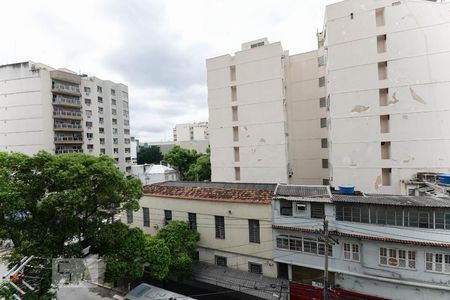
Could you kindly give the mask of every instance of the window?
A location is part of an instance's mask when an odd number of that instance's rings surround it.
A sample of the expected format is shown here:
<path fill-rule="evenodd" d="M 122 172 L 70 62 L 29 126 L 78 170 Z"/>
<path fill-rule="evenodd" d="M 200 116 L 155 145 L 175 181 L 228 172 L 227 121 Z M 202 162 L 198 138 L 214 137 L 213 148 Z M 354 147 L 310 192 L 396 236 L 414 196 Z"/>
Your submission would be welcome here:
<path fill-rule="evenodd" d="M 276 240 L 277 248 L 284 249 L 288 249 L 294 251 L 303 252 L 321 256 L 325 254 L 325 244 L 316 238 L 308 237 L 297 236 L 279 235 Z M 328 246 L 328 255 L 332 257 L 332 246 Z"/>
<path fill-rule="evenodd" d="M 150 227 L 150 219 L 149 208 L 143 207 L 143 226 L 146 227 Z"/>
<path fill-rule="evenodd" d="M 450 254 L 432 253 L 426 253 L 426 271 L 430 271 L 442 273 L 450 273 Z"/>
<path fill-rule="evenodd" d="M 114 89 L 111 89 L 111 95 L 114 96 L 116 95 L 116 93 Z"/>
<path fill-rule="evenodd" d="M 127 224 L 132 224 L 133 222 L 133 210 L 131 209 L 127 209 Z"/>
<path fill-rule="evenodd" d="M 230 81 L 236 81 L 236 66 L 230 66 Z"/>
<path fill-rule="evenodd" d="M 117 110 L 116 109 L 112 109 L 112 113 L 113 115 L 117 115 Z"/>
<path fill-rule="evenodd" d="M 280 215 L 288 216 L 292 216 L 293 214 L 293 205 L 292 201 L 282 200 L 280 200 Z"/>
<path fill-rule="evenodd" d="M 381 142 L 381 159 L 390 159 L 391 146 L 391 142 Z"/>
<path fill-rule="evenodd" d="M 113 138 L 113 144 L 118 144 L 118 138 Z"/>
<path fill-rule="evenodd" d="M 321 97 L 319 100 L 319 104 L 321 108 L 324 107 L 328 106 L 326 104 L 326 99 L 325 97 Z"/>
<path fill-rule="evenodd" d="M 320 121 L 320 127 L 322 128 L 326 128 L 327 126 L 327 118 L 321 118 Z"/>
<path fill-rule="evenodd" d="M 254 43 L 256 44 L 251 44 L 251 46 L 249 47 L 254 48 L 259 47 L 264 45 L 264 44 L 263 40 L 262 42 Z"/>
<path fill-rule="evenodd" d="M 103 114 L 104 110 L 103 107 L 98 107 L 98 112 L 99 114 Z"/>
<path fill-rule="evenodd" d="M 234 142 L 238 142 L 239 140 L 239 128 L 237 126 L 233 126 L 233 140 Z"/>
<path fill-rule="evenodd" d="M 113 99 L 111 101 L 113 106 L 114 105 L 115 106 L 116 105 L 116 101 L 117 100 Z"/>
<path fill-rule="evenodd" d="M 310 203 L 311 207 L 311 218 L 316 218 L 323 219 L 324 217 L 324 204 L 322 203 L 318 203 L 312 202 Z"/>
<path fill-rule="evenodd" d="M 379 62 L 378 65 L 378 79 L 381 80 L 386 80 L 387 78 L 387 62 L 385 61 L 383 62 Z"/>
<path fill-rule="evenodd" d="M 390 168 L 382 168 L 382 185 L 385 186 L 390 186 L 391 184 L 391 177 L 392 169 Z"/>
<path fill-rule="evenodd" d="M 375 12 L 376 22 L 376 26 L 378 27 L 383 26 L 385 25 L 384 8 L 384 7 L 380 8 L 377 8 Z"/>
<path fill-rule="evenodd" d="M 101 148 L 100 150 L 100 154 L 106 154 L 106 149 L 105 148 Z"/>
<path fill-rule="evenodd" d="M 129 135 L 130 134 L 130 130 L 128 129 L 124 129 L 124 135 Z"/>
<path fill-rule="evenodd" d="M 379 89 L 379 105 L 382 106 L 387 106 L 388 104 L 388 88 L 383 88 L 385 89 Z"/>
<path fill-rule="evenodd" d="M 233 106 L 232 109 L 232 121 L 238 121 L 238 108 L 237 106 Z"/>
<path fill-rule="evenodd" d="M 344 253 L 344 260 L 356 261 L 360 261 L 360 251 L 359 244 L 348 243 L 344 243 L 343 245 Z"/>
<path fill-rule="evenodd" d="M 319 87 L 324 87 L 325 85 L 325 77 L 323 76 L 319 78 Z"/>
<path fill-rule="evenodd" d="M 350 13 L 350 19 L 353 20 L 354 18 L 354 13 Z"/>
<path fill-rule="evenodd" d="M 232 86 L 231 89 L 231 101 L 237 101 L 237 90 L 236 86 Z"/>
<path fill-rule="evenodd" d="M 85 123 L 87 128 L 91 128 L 93 125 L 94 124 L 90 121 L 86 121 L 86 123 Z"/>
<path fill-rule="evenodd" d="M 112 119 L 112 124 L 115 125 L 117 125 L 117 119 L 115 118 Z"/>
<path fill-rule="evenodd" d="M 113 134 L 118 134 L 118 128 L 113 128 Z"/>
<path fill-rule="evenodd" d="M 91 101 L 92 103 L 91 99 L 86 98 L 85 100 L 85 104 L 89 106 L 90 104 L 91 106 Z"/>
<path fill-rule="evenodd" d="M 87 144 L 87 149 L 89 150 L 93 150 L 94 149 L 94 145 L 92 144 Z"/>
<path fill-rule="evenodd" d="M 119 153 L 119 149 L 117 148 L 113 148 L 113 153 L 118 154 Z"/>
<path fill-rule="evenodd" d="M 105 138 L 100 138 L 99 141 L 101 145 L 104 145 L 105 143 Z"/>
<path fill-rule="evenodd" d="M 164 219 L 164 223 L 165 225 L 169 224 L 172 220 L 172 211 L 170 210 L 164 210 L 164 214 L 165 218 Z"/>
<path fill-rule="evenodd" d="M 101 86 L 97 86 L 97 92 L 102 93 L 102 87 Z"/>
<path fill-rule="evenodd" d="M 189 225 L 192 230 L 197 230 L 197 218 L 196 213 L 188 213 L 188 217 Z"/>
<path fill-rule="evenodd" d="M 261 274 L 262 274 L 262 266 L 261 264 L 253 263 L 249 262 L 248 265 L 248 269 L 250 273 Z"/>
<path fill-rule="evenodd" d="M 103 103 L 103 98 L 102 97 L 98 97 L 98 103 Z"/>
<path fill-rule="evenodd" d="M 319 57 L 318 58 L 318 66 L 321 67 L 326 65 L 326 61 L 325 56 L 321 56 Z"/>
<path fill-rule="evenodd" d="M 390 116 L 388 115 L 380 115 L 380 132 L 383 133 L 389 133 L 390 131 Z"/>
<path fill-rule="evenodd" d="M 235 162 L 239 162 L 240 160 L 240 151 L 239 147 L 235 147 L 233 148 L 234 150 L 234 160 Z"/>
<path fill-rule="evenodd" d="M 250 243 L 260 243 L 260 227 L 259 220 L 250 219 L 249 221 L 248 219 L 249 233 L 249 239 Z"/>
<path fill-rule="evenodd" d="M 216 239 L 225 239 L 225 228 L 224 217 L 222 216 L 215 216 L 215 231 Z"/>
<path fill-rule="evenodd" d="M 84 87 L 84 92 L 86 93 L 90 93 L 91 91 L 90 87 Z"/>
<path fill-rule="evenodd" d="M 86 133 L 86 137 L 89 139 L 92 139 L 93 137 L 93 133 Z"/>
<path fill-rule="evenodd" d="M 104 123 L 104 118 L 103 117 L 99 117 L 99 123 L 102 124 Z"/>
<path fill-rule="evenodd" d="M 381 35 L 377 36 L 377 51 L 378 53 L 382 53 L 386 52 L 386 41 L 387 37 L 385 33 L 384 35 Z"/>
<path fill-rule="evenodd" d="M 380 248 L 379 257 L 379 261 L 381 265 L 392 267 L 404 268 L 411 269 L 415 269 L 416 265 L 416 255 L 415 251 L 410 251 L 399 249 L 384 248 Z"/>
<path fill-rule="evenodd" d="M 330 185 L 330 180 L 328 179 L 322 179 L 322 185 Z"/>
<path fill-rule="evenodd" d="M 328 148 L 328 143 L 327 138 L 322 138 L 321 141 L 321 148 Z"/>
<path fill-rule="evenodd" d="M 88 118 L 90 118 L 92 115 L 92 110 L 86 110 L 85 113 Z"/>
<path fill-rule="evenodd" d="M 235 174 L 235 181 L 240 181 L 241 177 L 240 172 L 240 167 L 236 167 L 234 168 Z"/>
<path fill-rule="evenodd" d="M 322 159 L 322 168 L 327 169 L 328 167 L 328 159 Z"/>
<path fill-rule="evenodd" d="M 222 256 L 217 256 L 216 254 L 215 259 L 215 264 L 219 266 L 223 266 L 226 267 L 227 265 L 227 258 Z"/>

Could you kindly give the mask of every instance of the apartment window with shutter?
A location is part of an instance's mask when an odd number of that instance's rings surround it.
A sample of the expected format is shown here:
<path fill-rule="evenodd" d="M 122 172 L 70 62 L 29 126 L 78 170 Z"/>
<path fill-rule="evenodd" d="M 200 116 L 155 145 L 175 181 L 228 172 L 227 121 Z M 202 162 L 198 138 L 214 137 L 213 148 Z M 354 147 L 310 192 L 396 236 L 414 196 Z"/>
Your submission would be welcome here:
<path fill-rule="evenodd" d="M 145 207 L 143 207 L 143 226 L 146 227 L 150 227 L 150 219 L 149 208 Z"/>
<path fill-rule="evenodd" d="M 385 24 L 385 14 L 384 7 L 380 7 L 382 8 L 377 8 L 375 12 L 376 20 L 376 25 L 377 27 L 384 26 Z"/>
<path fill-rule="evenodd" d="M 230 81 L 235 81 L 236 79 L 236 66 L 230 66 Z"/>
<path fill-rule="evenodd" d="M 248 269 L 250 273 L 261 274 L 262 274 L 262 265 L 260 264 L 249 262 L 248 265 Z"/>
<path fill-rule="evenodd" d="M 133 210 L 131 209 L 127 209 L 127 224 L 132 224 L 133 222 Z"/>
<path fill-rule="evenodd" d="M 317 203 L 311 202 L 311 218 L 316 218 L 323 219 L 324 217 L 324 204 L 322 203 Z"/>
<path fill-rule="evenodd" d="M 327 126 L 327 118 L 321 118 L 320 121 L 320 127 L 322 128 L 326 128 Z"/>
<path fill-rule="evenodd" d="M 222 256 L 217 256 L 216 254 L 215 259 L 215 264 L 217 265 L 226 267 L 227 265 L 227 258 Z"/>
<path fill-rule="evenodd" d="M 197 230 L 197 217 L 196 213 L 188 213 L 188 217 L 189 225 L 192 230 Z"/>
<path fill-rule="evenodd" d="M 287 216 L 292 216 L 293 214 L 293 205 L 292 201 L 282 200 L 280 200 L 280 215 Z"/>
<path fill-rule="evenodd" d="M 224 217 L 222 216 L 215 216 L 215 231 L 216 239 L 225 239 L 225 228 Z"/>
<path fill-rule="evenodd" d="M 259 220 L 255 220 L 251 219 L 249 221 L 248 219 L 249 231 L 249 241 L 252 243 L 260 243 L 260 225 Z"/>
<path fill-rule="evenodd" d="M 328 164 L 328 159 L 322 159 L 322 168 L 327 169 L 329 167 Z"/>
<path fill-rule="evenodd" d="M 319 78 L 319 87 L 324 87 L 325 85 L 325 77 L 323 76 Z"/>
<path fill-rule="evenodd" d="M 164 210 L 164 217 L 165 215 L 164 223 L 165 225 L 169 224 L 172 220 L 172 211 L 170 210 Z"/>
<path fill-rule="evenodd" d="M 386 52 L 386 42 L 387 36 L 384 34 L 385 35 L 381 35 L 377 36 L 377 51 L 378 53 L 382 53 Z"/>
<path fill-rule="evenodd" d="M 382 88 L 384 89 L 379 89 L 379 105 L 382 106 L 387 106 L 388 104 L 388 88 Z"/>
<path fill-rule="evenodd" d="M 326 101 L 326 97 L 321 97 L 319 100 L 320 104 L 319 102 L 321 108 L 324 107 L 326 107 L 327 106 Z"/>
<path fill-rule="evenodd" d="M 387 78 L 387 69 L 388 65 L 387 61 L 383 61 L 385 62 L 379 62 L 378 65 L 378 79 L 381 80 L 386 80 Z"/>
<path fill-rule="evenodd" d="M 327 138 L 322 138 L 321 141 L 321 148 L 328 148 L 328 143 Z"/>

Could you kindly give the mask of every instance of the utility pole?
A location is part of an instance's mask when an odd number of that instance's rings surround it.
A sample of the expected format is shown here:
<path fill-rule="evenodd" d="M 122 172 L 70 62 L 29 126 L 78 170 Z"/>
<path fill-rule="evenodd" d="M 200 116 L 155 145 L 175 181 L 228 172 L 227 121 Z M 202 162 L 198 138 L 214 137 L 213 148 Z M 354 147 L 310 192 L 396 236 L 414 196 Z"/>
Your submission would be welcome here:
<path fill-rule="evenodd" d="M 323 296 L 324 300 L 329 300 L 331 299 L 329 293 L 329 284 L 328 263 L 328 250 L 330 246 L 337 244 L 339 244 L 338 241 L 330 237 L 328 227 L 328 221 L 324 215 L 323 230 L 323 232 L 321 232 L 322 237 L 324 241 L 324 265 L 323 286 Z"/>

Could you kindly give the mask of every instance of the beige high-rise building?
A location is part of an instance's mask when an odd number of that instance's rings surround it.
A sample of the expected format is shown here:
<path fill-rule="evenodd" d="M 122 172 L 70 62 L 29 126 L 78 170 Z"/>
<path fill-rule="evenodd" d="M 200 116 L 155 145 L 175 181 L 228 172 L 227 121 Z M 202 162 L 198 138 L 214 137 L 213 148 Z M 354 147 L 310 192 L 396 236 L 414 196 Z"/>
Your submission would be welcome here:
<path fill-rule="evenodd" d="M 124 171 L 130 171 L 131 159 L 128 99 L 128 88 L 124 85 L 102 80 L 95 77 L 87 77 L 66 69 L 55 69 L 46 65 L 29 61 L 25 62 L 0 66 L 0 151 L 16 151 L 31 155 L 41 150 L 57 154 L 77 152 L 83 152 L 94 155 L 107 154 L 115 159 L 120 169 Z"/>
<path fill-rule="evenodd" d="M 450 92 L 450 40 L 443 37 L 450 36 L 450 4 L 431 1 L 347 0 L 327 6 L 323 32 L 318 35 L 318 50 L 290 56 L 278 43 L 268 43 L 267 38 L 247 43 L 234 56 L 226 55 L 207 60 L 209 101 L 212 178 L 217 181 L 286 182 L 297 184 L 330 184 L 334 187 L 344 184 L 354 184 L 357 190 L 372 193 L 410 193 L 416 186 L 409 181 L 419 172 L 450 173 L 450 102 L 446 100 Z"/>
<path fill-rule="evenodd" d="M 173 138 L 174 144 L 180 146 L 184 148 L 196 150 L 196 151 L 201 153 L 205 153 L 209 145 L 209 139 L 208 122 L 199 122 L 197 123 L 190 123 L 176 124 L 173 130 Z"/>

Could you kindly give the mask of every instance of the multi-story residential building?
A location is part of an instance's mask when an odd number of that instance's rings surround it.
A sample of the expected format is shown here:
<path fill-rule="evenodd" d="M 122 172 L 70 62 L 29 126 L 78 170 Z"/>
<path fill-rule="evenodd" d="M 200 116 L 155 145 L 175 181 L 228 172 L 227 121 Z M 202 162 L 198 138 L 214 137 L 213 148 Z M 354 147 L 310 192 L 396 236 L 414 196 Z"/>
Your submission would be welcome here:
<path fill-rule="evenodd" d="M 208 100 L 212 174 L 212 181 L 240 182 L 260 182 L 265 183 L 288 182 L 289 170 L 287 154 L 288 150 L 287 146 L 286 97 L 285 87 L 286 83 L 286 62 L 287 52 L 283 51 L 281 43 L 275 43 L 269 44 L 267 38 L 242 44 L 242 49 L 233 56 L 225 55 L 207 60 Z"/>
<path fill-rule="evenodd" d="M 450 35 L 450 4 L 436 1 L 388 1 L 361 0 L 357 1 L 344 1 L 327 6 L 323 36 L 327 58 L 327 91 L 330 98 L 330 118 L 329 138 L 331 142 L 330 161 L 332 182 L 334 186 L 352 182 L 359 190 L 381 193 L 408 193 L 407 189 L 415 186 L 407 186 L 403 182 L 412 179 L 417 172 L 449 172 L 450 158 L 450 106 L 447 96 L 450 92 L 450 73 L 447 67 L 450 63 L 450 40 L 442 37 Z"/>
<path fill-rule="evenodd" d="M 117 161 L 119 169 L 130 171 L 130 133 L 128 109 L 128 90 L 125 85 L 77 74 L 67 69 L 54 69 L 48 66 L 30 61 L 21 63 L 0 66 L 0 121 L 2 125 L 0 129 L 0 151 L 16 151 L 31 155 L 41 150 L 57 154 L 77 152 L 83 152 L 94 155 L 106 154 L 111 156 Z"/>
<path fill-rule="evenodd" d="M 269 44 L 267 39 L 246 43 L 235 56 L 225 55 L 207 60 L 212 174 L 212 180 L 232 182 L 288 182 L 296 184 L 329 184 L 336 188 L 342 184 L 354 184 L 358 190 L 373 193 L 413 193 L 419 186 L 411 182 L 419 172 L 449 173 L 450 160 L 450 129 L 450 108 L 446 96 L 450 89 L 450 74 L 445 66 L 450 62 L 450 41 L 441 37 L 450 34 L 450 4 L 433 1 L 347 0 L 327 6 L 323 33 L 318 34 L 318 50 L 291 56 L 277 43 Z"/>
<path fill-rule="evenodd" d="M 287 282 L 277 279 L 277 269 L 272 260 L 273 243 L 272 238 L 272 215 L 271 200 L 276 185 L 270 184 L 246 184 L 198 182 L 169 182 L 144 186 L 144 196 L 140 201 L 140 210 L 136 212 L 128 211 L 126 215 L 122 217 L 122 221 L 141 228 L 147 233 L 154 234 L 161 228 L 173 220 L 188 221 L 191 227 L 197 230 L 200 234 L 200 240 L 198 246 L 198 258 L 199 262 L 194 268 L 193 280 L 202 282 L 240 291 L 264 299 L 287 299 Z"/>
<path fill-rule="evenodd" d="M 209 145 L 209 137 L 208 122 L 199 122 L 197 123 L 193 123 L 177 124 L 173 129 L 173 141 L 175 145 L 178 145 L 184 148 L 196 150 L 196 151 L 201 153 L 205 153 Z"/>
<path fill-rule="evenodd" d="M 331 193 L 328 186 L 279 185 L 274 193 L 273 212 L 274 260 L 277 264 L 279 276 L 290 280 L 291 299 L 297 299 L 306 293 L 311 297 L 320 297 L 322 293 L 325 260 L 324 219 L 328 221 L 329 235 L 338 242 L 329 246 L 328 255 L 329 279 L 334 299 L 376 299 L 369 296 L 391 299 L 447 299 L 450 292 L 448 284 L 450 269 L 450 201 L 450 197 L 429 197 L 395 196 L 356 193 L 349 195 Z"/>

